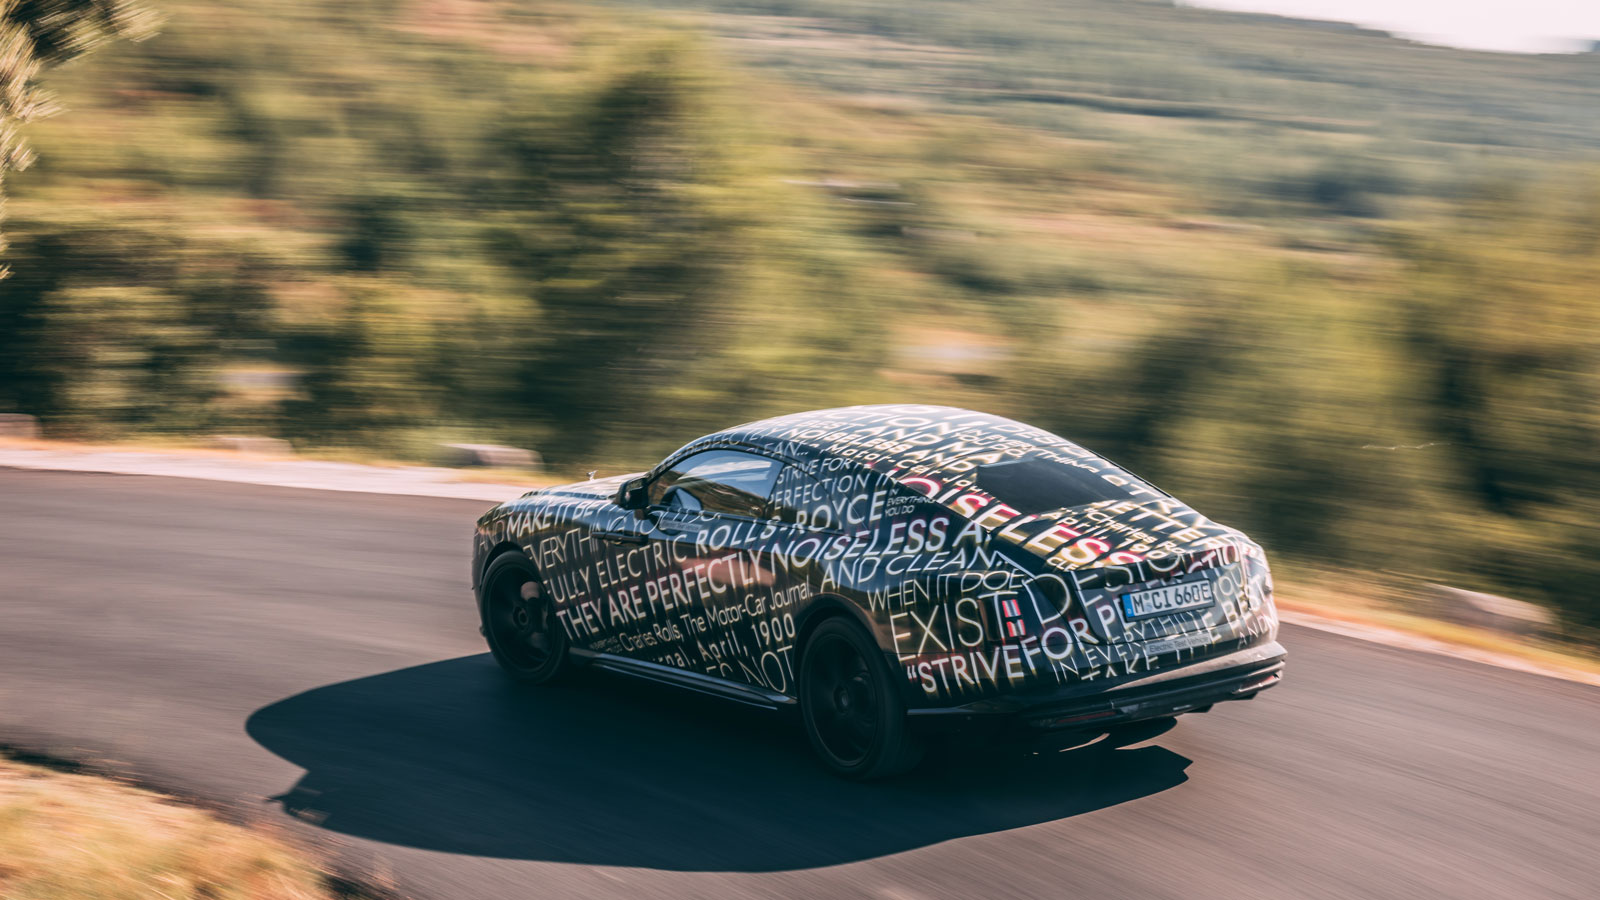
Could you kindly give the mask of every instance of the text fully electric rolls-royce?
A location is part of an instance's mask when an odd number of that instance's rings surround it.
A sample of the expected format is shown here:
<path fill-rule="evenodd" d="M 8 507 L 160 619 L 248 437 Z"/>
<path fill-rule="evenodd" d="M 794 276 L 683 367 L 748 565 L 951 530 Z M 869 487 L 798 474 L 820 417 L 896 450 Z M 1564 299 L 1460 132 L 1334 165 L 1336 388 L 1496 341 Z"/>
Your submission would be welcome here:
<path fill-rule="evenodd" d="M 954 408 L 898 405 L 826 409 L 751 423 L 695 439 L 648 472 L 538 490 L 492 509 L 477 522 L 472 573 L 485 637 L 499 666 L 519 681 L 544 682 L 584 663 L 769 708 L 798 706 L 811 744 L 824 765 L 847 778 L 879 778 L 915 766 L 925 737 L 952 729 L 1022 736 L 1061 731 L 1106 731 L 1131 722 L 1208 710 L 1215 702 L 1250 698 L 1281 680 L 1284 662 L 1268 567 L 1260 546 L 1127 471 L 1057 435 L 1001 417 Z"/>

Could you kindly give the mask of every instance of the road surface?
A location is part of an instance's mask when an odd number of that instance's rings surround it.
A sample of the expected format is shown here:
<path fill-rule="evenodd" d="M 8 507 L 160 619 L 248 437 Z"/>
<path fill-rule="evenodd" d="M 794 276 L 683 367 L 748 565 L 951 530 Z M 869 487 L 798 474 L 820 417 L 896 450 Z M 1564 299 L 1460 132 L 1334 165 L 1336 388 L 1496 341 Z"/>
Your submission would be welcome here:
<path fill-rule="evenodd" d="M 1594 897 L 1600 894 L 1600 689 L 1286 626 L 1288 681 L 1254 702 L 1227 704 L 1140 745 L 1027 756 L 989 753 L 948 759 L 904 781 L 862 787 L 835 781 L 815 768 L 792 721 L 598 675 L 530 693 L 508 688 L 481 649 L 467 584 L 468 532 L 485 502 L 311 491 L 184 479 L 0 469 L 0 744 L 101 762 L 240 814 L 278 822 L 334 851 L 347 866 L 434 900 L 552 897 L 1107 898 Z"/>

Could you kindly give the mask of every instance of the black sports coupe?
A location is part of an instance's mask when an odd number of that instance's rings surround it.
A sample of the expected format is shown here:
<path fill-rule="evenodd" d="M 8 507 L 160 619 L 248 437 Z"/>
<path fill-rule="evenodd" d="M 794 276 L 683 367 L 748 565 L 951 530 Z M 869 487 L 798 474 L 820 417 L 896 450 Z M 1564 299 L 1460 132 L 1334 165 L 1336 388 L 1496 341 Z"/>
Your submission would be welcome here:
<path fill-rule="evenodd" d="M 1248 699 L 1281 680 L 1284 662 L 1268 567 L 1261 547 L 1118 466 L 1055 434 L 998 416 L 947 407 L 896 405 L 826 409 L 750 423 L 693 440 L 650 471 L 538 490 L 490 510 L 477 522 L 472 572 L 485 638 L 499 665 L 515 679 L 543 683 L 583 663 L 756 705 L 799 708 L 811 744 L 827 768 L 849 778 L 878 778 L 915 766 L 925 737 L 942 732 L 981 731 L 997 737 L 1111 731 L 1127 723 L 1207 710 L 1218 701 Z"/>

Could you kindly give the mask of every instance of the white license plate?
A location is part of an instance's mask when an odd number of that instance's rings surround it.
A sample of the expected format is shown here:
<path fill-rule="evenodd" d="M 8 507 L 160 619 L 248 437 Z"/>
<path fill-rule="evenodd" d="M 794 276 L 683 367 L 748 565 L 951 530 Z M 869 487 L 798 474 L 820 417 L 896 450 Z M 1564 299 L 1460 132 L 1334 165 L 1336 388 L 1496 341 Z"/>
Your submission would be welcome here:
<path fill-rule="evenodd" d="M 1128 593 L 1121 595 L 1122 611 L 1125 619 L 1134 619 L 1168 614 L 1210 606 L 1214 601 L 1213 589 L 1210 580 L 1198 580 Z"/>

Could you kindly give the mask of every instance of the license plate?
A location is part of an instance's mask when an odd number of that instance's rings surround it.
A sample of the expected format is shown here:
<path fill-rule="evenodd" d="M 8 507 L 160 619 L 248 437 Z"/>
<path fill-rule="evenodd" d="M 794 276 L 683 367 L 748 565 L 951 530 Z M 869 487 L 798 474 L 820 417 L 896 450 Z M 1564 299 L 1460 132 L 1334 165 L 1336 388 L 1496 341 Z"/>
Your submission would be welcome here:
<path fill-rule="evenodd" d="M 1135 619 L 1168 614 L 1210 606 L 1214 601 L 1213 589 L 1210 580 L 1198 580 L 1176 584 L 1123 594 L 1121 598 L 1124 619 Z"/>

